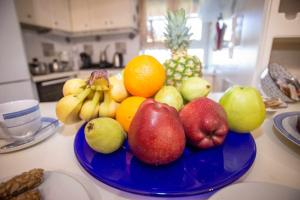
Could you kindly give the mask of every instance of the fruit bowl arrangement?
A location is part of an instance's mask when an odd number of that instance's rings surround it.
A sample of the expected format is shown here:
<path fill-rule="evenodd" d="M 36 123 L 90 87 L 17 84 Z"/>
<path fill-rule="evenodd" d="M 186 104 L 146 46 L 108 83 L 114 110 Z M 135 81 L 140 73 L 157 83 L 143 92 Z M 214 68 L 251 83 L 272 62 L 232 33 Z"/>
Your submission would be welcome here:
<path fill-rule="evenodd" d="M 240 134 L 230 131 L 227 135 L 226 139 L 223 144 L 216 147 L 204 150 L 200 150 L 189 145 L 186 146 L 180 158 L 175 161 L 165 165 L 156 166 L 143 163 L 136 157 L 132 153 L 127 139 L 123 144 L 120 149 L 110 154 L 104 154 L 94 151 L 85 140 L 84 125 L 78 131 L 74 143 L 74 151 L 77 159 L 81 166 L 85 170 L 96 179 L 110 186 L 127 192 L 150 196 L 164 197 L 187 196 L 192 195 L 205 196 L 237 180 L 249 170 L 255 160 L 256 152 L 255 142 L 251 134 Z"/>
<path fill-rule="evenodd" d="M 227 90 L 218 103 L 207 97 L 212 88 L 211 84 L 202 78 L 201 63 L 197 57 L 188 55 L 187 50 L 190 36 L 189 29 L 186 25 L 186 17 L 183 9 L 175 12 L 169 12 L 167 16 L 167 25 L 166 42 L 172 53 L 172 58 L 162 65 L 154 57 L 147 55 L 140 55 L 129 61 L 122 73 L 111 77 L 105 70 L 94 71 L 88 80 L 74 79 L 68 80 L 65 84 L 63 90 L 64 97 L 57 102 L 56 113 L 59 120 L 66 124 L 70 124 L 82 120 L 87 121 L 77 133 L 74 144 L 75 154 L 81 165 L 90 173 L 98 179 L 110 185 L 127 191 L 141 194 L 161 196 L 177 196 L 197 194 L 220 188 L 236 180 L 249 169 L 254 160 L 256 152 L 255 143 L 249 132 L 260 126 L 265 119 L 265 107 L 261 96 L 255 88 L 244 86 L 235 86 Z M 163 175 L 167 175 L 167 180 L 161 180 Z"/>

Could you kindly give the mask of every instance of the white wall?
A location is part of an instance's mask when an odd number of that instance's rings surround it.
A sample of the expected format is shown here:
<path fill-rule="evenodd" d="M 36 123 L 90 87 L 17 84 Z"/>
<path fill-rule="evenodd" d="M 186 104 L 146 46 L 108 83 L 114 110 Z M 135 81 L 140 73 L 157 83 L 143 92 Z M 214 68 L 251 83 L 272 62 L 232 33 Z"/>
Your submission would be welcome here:
<path fill-rule="evenodd" d="M 220 51 L 215 51 L 211 52 L 210 62 L 211 65 L 215 65 L 218 70 L 220 76 L 228 79 L 235 84 L 250 85 L 252 81 L 256 67 L 261 34 L 263 30 L 263 23 L 264 17 L 263 13 L 264 7 L 264 0 L 237 0 L 237 5 L 234 14 L 243 16 L 243 23 L 241 35 L 241 41 L 240 45 L 236 46 L 233 51 L 233 57 L 229 59 L 229 53 L 228 48 L 224 49 Z M 211 32 L 215 34 L 215 23 L 213 23 Z M 220 61 L 221 56 L 222 60 Z"/>
<path fill-rule="evenodd" d="M 262 47 L 260 51 L 258 63 L 254 81 L 257 83 L 259 81 L 261 73 L 268 67 L 269 63 L 275 62 L 281 65 L 296 76 L 300 77 L 300 67 L 299 63 L 300 51 L 300 42 L 299 35 L 300 37 L 299 20 L 299 10 L 300 0 L 265 0 L 266 4 L 265 8 L 266 12 L 265 23 L 262 42 Z"/>
<path fill-rule="evenodd" d="M 271 53 L 270 59 L 270 63 L 274 63 L 273 62 L 277 63 L 281 65 L 289 71 L 292 75 L 296 77 L 300 80 L 300 48 L 298 49 L 273 49 Z"/>

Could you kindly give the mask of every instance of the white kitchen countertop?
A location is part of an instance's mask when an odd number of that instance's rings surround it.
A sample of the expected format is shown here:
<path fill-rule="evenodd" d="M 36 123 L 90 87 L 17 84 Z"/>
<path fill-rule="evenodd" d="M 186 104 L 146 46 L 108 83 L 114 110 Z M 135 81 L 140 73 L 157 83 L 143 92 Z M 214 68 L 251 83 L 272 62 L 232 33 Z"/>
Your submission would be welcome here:
<path fill-rule="evenodd" d="M 32 76 L 32 80 L 35 82 L 39 82 L 44 81 L 56 79 L 66 77 L 74 76 L 78 74 L 78 71 L 70 71 L 66 72 L 61 72 L 51 73 L 44 75 Z"/>
<path fill-rule="evenodd" d="M 90 73 L 96 69 L 80 69 L 82 70 L 77 70 L 65 72 L 61 72 L 51 73 L 43 75 L 34 75 L 32 76 L 32 80 L 35 82 L 39 82 L 49 80 L 65 77 L 77 75 L 81 73 Z M 213 69 L 204 69 L 203 72 L 204 75 L 216 75 L 216 71 Z M 121 71 L 125 68 L 115 68 L 111 67 L 113 68 L 104 68 L 107 70 L 112 72 L 116 71 L 117 72 Z"/>
<path fill-rule="evenodd" d="M 89 76 L 95 69 L 80 69 L 82 70 L 77 70 L 65 72 L 61 72 L 51 73 L 43 75 L 33 75 L 32 78 L 33 82 L 40 82 L 45 81 L 62 78 L 67 77 L 72 77 L 76 76 L 81 77 L 82 75 L 86 75 Z M 125 68 L 115 68 L 111 67 L 113 68 L 106 68 L 104 69 L 108 70 L 111 75 L 119 72 Z"/>
<path fill-rule="evenodd" d="M 88 179 L 96 185 L 100 196 L 99 199 L 107 200 L 126 199 L 157 199 L 161 200 L 167 198 L 157 198 L 137 195 L 117 190 L 98 181 L 87 173 L 78 163 L 73 150 L 73 143 L 76 132 L 83 122 L 71 125 L 62 125 L 56 133 L 48 139 L 30 148 L 16 152 L 5 154 L 0 154 L 0 178 L 11 176 L 15 175 L 33 168 L 43 168 L 46 170 L 61 170 L 72 173 L 77 176 L 84 177 Z M 255 161 L 253 165 L 247 173 L 240 179 L 236 182 L 251 182 L 255 181 L 281 184 L 295 188 L 300 189 L 300 148 L 287 140 L 277 133 L 273 126 L 272 118 L 274 114 L 267 114 L 267 118 L 262 126 L 256 130 L 252 132 L 254 138 L 257 146 L 257 153 Z M 42 116 L 55 117 L 55 103 L 41 103 L 40 105 Z M 280 111 L 300 111 L 300 103 L 297 104 L 289 104 L 288 109 Z M 176 198 L 177 199 L 202 199 L 207 197 L 195 196 Z M 212 94 L 211 97 L 215 99 L 219 98 L 221 94 Z"/>

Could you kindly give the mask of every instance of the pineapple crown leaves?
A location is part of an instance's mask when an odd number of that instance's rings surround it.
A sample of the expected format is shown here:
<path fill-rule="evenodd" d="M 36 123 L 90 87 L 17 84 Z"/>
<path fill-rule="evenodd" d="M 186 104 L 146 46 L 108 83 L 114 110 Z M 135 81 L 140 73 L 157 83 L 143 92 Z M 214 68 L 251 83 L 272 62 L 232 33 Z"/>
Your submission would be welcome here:
<path fill-rule="evenodd" d="M 166 38 L 165 42 L 168 48 L 169 48 L 174 51 L 183 50 L 187 49 L 189 45 L 189 41 L 191 36 L 192 36 L 192 33 L 190 33 L 190 27 L 187 27 L 187 18 L 184 9 L 179 9 L 179 10 L 173 12 L 168 10 L 166 18 L 167 20 L 166 33 L 165 31 L 164 35 Z"/>

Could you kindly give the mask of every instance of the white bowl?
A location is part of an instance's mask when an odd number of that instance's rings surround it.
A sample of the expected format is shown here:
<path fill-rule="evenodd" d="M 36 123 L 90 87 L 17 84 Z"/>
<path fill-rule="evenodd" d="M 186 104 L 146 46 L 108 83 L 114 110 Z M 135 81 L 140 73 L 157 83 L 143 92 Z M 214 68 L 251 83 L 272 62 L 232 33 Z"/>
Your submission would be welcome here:
<path fill-rule="evenodd" d="M 0 138 L 24 139 L 29 137 L 33 135 L 37 131 L 38 131 L 41 125 L 41 118 L 39 106 L 39 102 L 35 100 L 19 100 L 17 101 L 13 101 L 1 104 L 0 105 Z"/>

